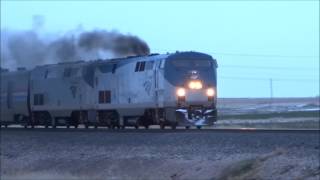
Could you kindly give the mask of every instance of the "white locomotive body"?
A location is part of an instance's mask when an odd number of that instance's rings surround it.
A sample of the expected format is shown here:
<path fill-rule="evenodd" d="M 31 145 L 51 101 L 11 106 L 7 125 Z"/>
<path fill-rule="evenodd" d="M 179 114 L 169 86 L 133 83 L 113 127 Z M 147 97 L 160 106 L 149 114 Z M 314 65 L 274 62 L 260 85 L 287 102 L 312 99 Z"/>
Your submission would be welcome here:
<path fill-rule="evenodd" d="M 34 126 L 38 125 L 51 126 L 55 127 L 60 125 L 77 127 L 80 123 L 87 127 L 91 125 L 115 127 L 135 126 L 137 128 L 141 126 L 160 125 L 163 129 L 167 124 L 173 128 L 179 125 L 188 127 L 192 125 L 213 125 L 217 118 L 216 102 L 217 96 L 216 70 L 217 66 L 216 60 L 206 54 L 195 52 L 179 52 L 170 54 L 152 54 L 148 56 L 138 56 L 116 59 L 84 62 L 82 61 L 39 66 L 31 70 L 25 70 L 13 72 L 1 72 L 1 125 L 17 124 Z"/>

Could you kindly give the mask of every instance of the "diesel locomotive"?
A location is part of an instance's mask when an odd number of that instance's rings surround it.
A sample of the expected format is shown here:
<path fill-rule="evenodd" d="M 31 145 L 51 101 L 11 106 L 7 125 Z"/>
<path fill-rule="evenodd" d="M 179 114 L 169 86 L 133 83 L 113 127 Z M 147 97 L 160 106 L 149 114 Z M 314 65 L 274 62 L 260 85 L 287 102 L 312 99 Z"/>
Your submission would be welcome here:
<path fill-rule="evenodd" d="M 132 56 L 124 58 L 103 60 L 68 62 L 37 66 L 30 70 L 20 68 L 16 71 L 1 70 L 1 125 L 6 127 L 13 124 L 29 127 L 42 126 L 56 128 L 57 126 L 76 127 L 83 125 L 87 128 L 91 126 L 97 127 L 102 126 L 123 128 L 130 126 L 147 128 L 151 125 L 159 125 L 162 129 L 168 126 L 174 129 L 178 126 L 190 127 L 195 125 L 199 128 L 203 126 L 212 126 L 217 119 L 217 61 L 208 54 L 193 51 L 162 54 L 152 54 L 145 56 Z"/>

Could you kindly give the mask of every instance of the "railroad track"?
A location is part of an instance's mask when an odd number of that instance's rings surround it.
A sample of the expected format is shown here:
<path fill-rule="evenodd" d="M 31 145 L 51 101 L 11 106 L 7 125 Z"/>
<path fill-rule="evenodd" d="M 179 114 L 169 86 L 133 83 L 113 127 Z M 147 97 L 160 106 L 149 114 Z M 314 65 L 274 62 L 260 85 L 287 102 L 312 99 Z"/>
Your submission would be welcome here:
<path fill-rule="evenodd" d="M 135 129 L 131 127 L 124 129 L 109 129 L 105 127 L 93 128 L 86 128 L 82 127 L 76 128 L 67 128 L 63 127 L 59 128 L 47 128 L 39 127 L 33 128 L 13 127 L 3 128 L 2 126 L 1 131 L 31 131 L 36 132 L 34 131 L 43 132 L 94 132 L 117 133 L 211 133 L 224 132 L 247 133 L 320 133 L 320 129 L 274 129 L 252 128 L 222 128 L 206 127 L 202 129 L 186 129 L 183 127 L 175 129 L 161 129 L 156 127 L 152 127 L 149 129 Z"/>

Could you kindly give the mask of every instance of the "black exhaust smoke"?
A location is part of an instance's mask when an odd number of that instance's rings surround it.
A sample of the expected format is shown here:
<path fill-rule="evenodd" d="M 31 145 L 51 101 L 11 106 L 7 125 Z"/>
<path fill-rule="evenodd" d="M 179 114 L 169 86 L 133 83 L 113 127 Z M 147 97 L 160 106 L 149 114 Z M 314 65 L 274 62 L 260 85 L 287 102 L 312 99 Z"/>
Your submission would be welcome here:
<path fill-rule="evenodd" d="M 128 35 L 124 35 L 119 33 L 114 32 L 110 32 L 103 30 L 96 30 L 98 31 L 86 32 L 85 32 L 79 35 L 78 46 L 83 49 L 87 51 L 90 51 L 98 49 L 109 51 L 113 52 L 116 56 L 131 55 L 147 55 L 151 52 L 147 44 L 139 38 L 135 36 Z"/>
<path fill-rule="evenodd" d="M 61 36 L 53 36 L 42 37 L 39 32 L 40 27 L 43 23 L 43 19 L 36 17 L 34 20 L 33 30 L 25 31 L 15 31 L 1 30 L 1 67 L 9 68 L 24 67 L 31 68 L 35 66 L 49 63 L 66 62 L 82 60 L 104 59 L 124 57 L 134 55 L 148 55 L 150 51 L 148 44 L 136 36 L 130 35 L 125 35 L 114 31 L 110 32 L 105 30 L 97 30 L 86 32 L 71 33 Z M 39 18 L 41 22 L 39 26 Z"/>

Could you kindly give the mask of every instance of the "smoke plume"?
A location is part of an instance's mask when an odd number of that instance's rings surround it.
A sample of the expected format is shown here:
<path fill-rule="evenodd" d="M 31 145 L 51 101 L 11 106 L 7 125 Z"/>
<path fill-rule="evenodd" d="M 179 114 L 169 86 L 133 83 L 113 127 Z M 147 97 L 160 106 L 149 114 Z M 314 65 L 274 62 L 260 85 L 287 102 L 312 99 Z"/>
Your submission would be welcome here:
<path fill-rule="evenodd" d="M 70 33 L 62 35 L 50 36 L 41 36 L 40 32 L 44 19 L 40 16 L 34 18 L 33 29 L 28 31 L 15 31 L 1 30 L 1 67 L 13 69 L 13 68 L 20 67 L 32 68 L 36 65 L 40 65 L 49 63 L 66 62 L 81 60 L 106 59 L 124 57 L 134 55 L 147 55 L 151 52 L 147 44 L 137 36 L 123 34 L 113 31 L 101 30 L 97 30 L 86 32 Z"/>

